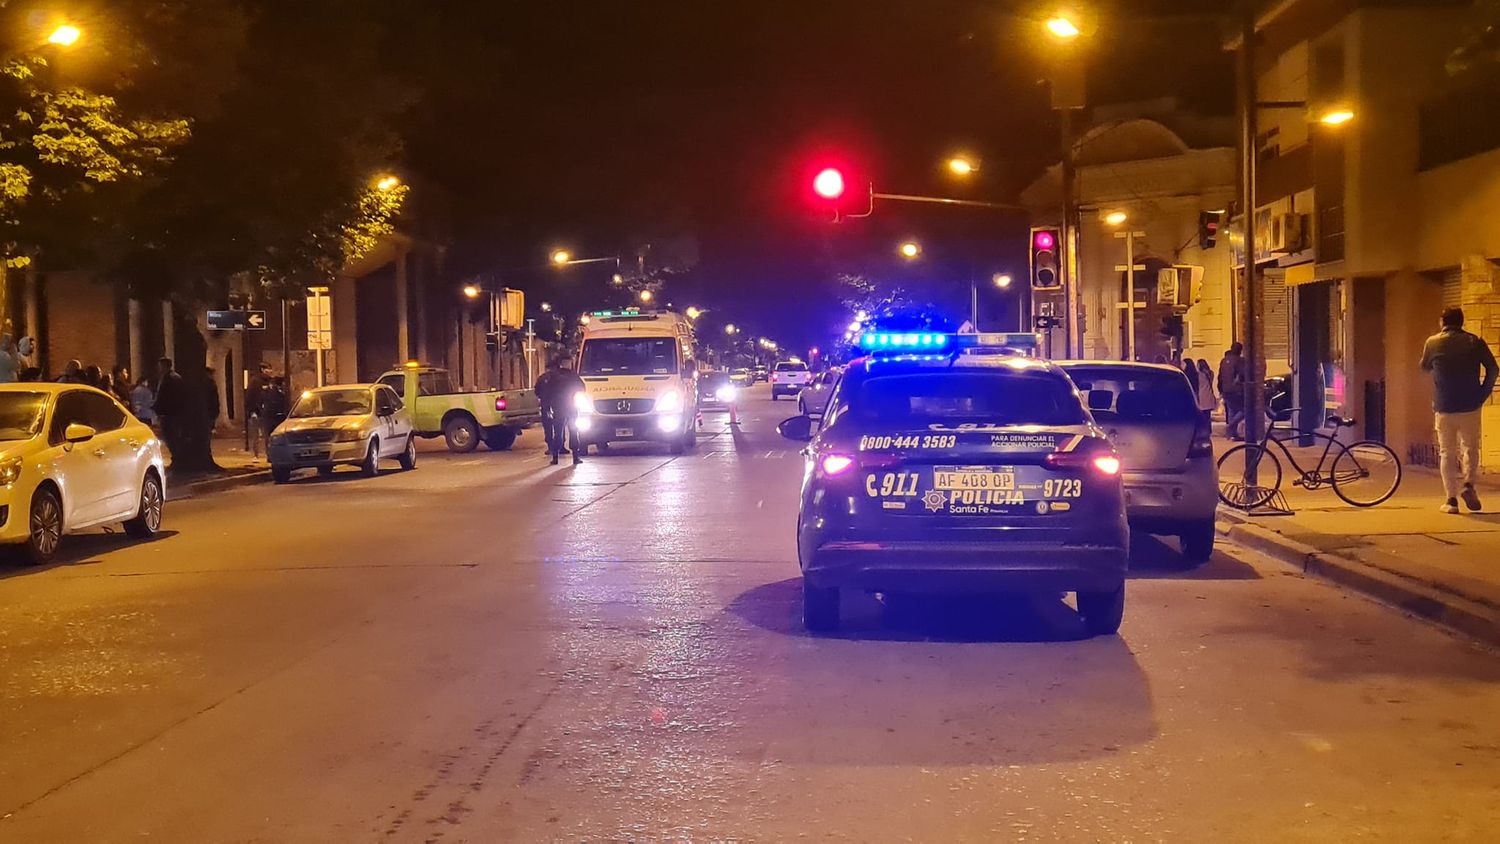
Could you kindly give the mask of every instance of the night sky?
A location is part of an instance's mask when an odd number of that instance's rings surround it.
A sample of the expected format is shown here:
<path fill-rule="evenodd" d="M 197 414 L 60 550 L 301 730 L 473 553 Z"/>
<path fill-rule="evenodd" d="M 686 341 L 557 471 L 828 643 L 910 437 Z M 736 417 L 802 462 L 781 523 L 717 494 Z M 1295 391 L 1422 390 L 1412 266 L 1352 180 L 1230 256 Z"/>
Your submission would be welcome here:
<path fill-rule="evenodd" d="M 1047 105 L 1036 19 L 1017 15 L 1023 4 L 950 0 L 791 2 L 670 2 L 505 4 L 455 0 L 413 5 L 403 57 L 425 81 L 426 92 L 408 125 L 407 165 L 419 180 L 443 188 L 453 210 L 455 272 L 492 271 L 541 263 L 552 244 L 569 244 L 579 254 L 629 253 L 650 242 L 653 262 L 693 263 L 692 271 L 668 292 L 678 305 L 697 304 L 797 346 L 826 342 L 849 317 L 836 307 L 834 276 L 838 271 L 863 271 L 917 282 L 962 308 L 969 273 L 1024 272 L 1025 220 L 1011 214 L 881 204 L 872 218 L 833 225 L 809 208 L 805 176 L 810 163 L 830 154 L 855 162 L 885 191 L 952 195 L 1008 201 L 1057 154 L 1057 125 Z M 1111 102 L 1175 94 L 1199 110 L 1226 113 L 1232 108 L 1230 62 L 1220 51 L 1215 27 L 1176 21 L 1126 24 L 1117 9 L 1104 11 L 1090 61 L 1090 101 Z M 567 274 L 510 271 L 506 280 L 556 300 L 586 271 L 580 266 Z M 981 157 L 984 169 L 970 184 L 955 183 L 939 165 L 958 150 Z M 894 259 L 896 242 L 911 235 L 928 250 L 920 267 Z"/>

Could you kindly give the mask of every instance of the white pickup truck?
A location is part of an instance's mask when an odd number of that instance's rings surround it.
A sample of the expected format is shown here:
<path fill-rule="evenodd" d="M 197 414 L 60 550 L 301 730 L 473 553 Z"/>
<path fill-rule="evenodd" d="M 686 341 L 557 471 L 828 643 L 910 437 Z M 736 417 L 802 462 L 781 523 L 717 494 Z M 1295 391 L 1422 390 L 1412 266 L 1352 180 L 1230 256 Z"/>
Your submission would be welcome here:
<path fill-rule="evenodd" d="M 770 374 L 770 383 L 773 402 L 783 395 L 796 396 L 811 383 L 813 376 L 806 363 L 795 359 L 777 362 Z"/>

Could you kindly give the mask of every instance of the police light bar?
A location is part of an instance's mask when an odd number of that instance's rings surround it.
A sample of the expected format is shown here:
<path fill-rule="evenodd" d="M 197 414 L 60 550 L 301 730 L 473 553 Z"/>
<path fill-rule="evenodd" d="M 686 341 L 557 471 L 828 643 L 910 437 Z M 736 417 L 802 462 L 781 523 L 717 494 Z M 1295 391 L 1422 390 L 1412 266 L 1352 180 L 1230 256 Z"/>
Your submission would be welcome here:
<path fill-rule="evenodd" d="M 953 335 L 931 332 L 873 332 L 863 334 L 860 338 L 860 346 L 867 350 L 896 351 L 925 349 L 930 351 L 947 347 Z"/>

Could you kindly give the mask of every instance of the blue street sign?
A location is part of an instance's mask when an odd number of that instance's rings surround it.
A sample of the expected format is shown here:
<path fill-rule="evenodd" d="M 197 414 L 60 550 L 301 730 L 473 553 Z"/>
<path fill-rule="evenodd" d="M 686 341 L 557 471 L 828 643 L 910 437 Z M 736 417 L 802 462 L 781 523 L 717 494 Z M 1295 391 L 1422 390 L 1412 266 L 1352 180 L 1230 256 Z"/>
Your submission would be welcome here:
<path fill-rule="evenodd" d="M 207 310 L 207 327 L 214 330 L 264 330 L 266 326 L 266 310 Z"/>

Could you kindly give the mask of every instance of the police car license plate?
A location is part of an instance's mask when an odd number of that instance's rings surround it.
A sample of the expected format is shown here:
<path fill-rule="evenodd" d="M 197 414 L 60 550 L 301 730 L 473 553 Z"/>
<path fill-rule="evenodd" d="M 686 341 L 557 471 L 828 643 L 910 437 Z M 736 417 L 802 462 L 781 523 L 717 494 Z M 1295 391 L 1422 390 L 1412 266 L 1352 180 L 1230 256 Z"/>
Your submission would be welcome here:
<path fill-rule="evenodd" d="M 615 436 L 623 438 L 633 437 L 635 431 L 631 428 L 615 428 Z"/>
<path fill-rule="evenodd" d="M 935 471 L 933 488 L 940 490 L 1016 490 L 1015 472 L 994 470 L 986 468 L 960 468 L 941 468 Z"/>

